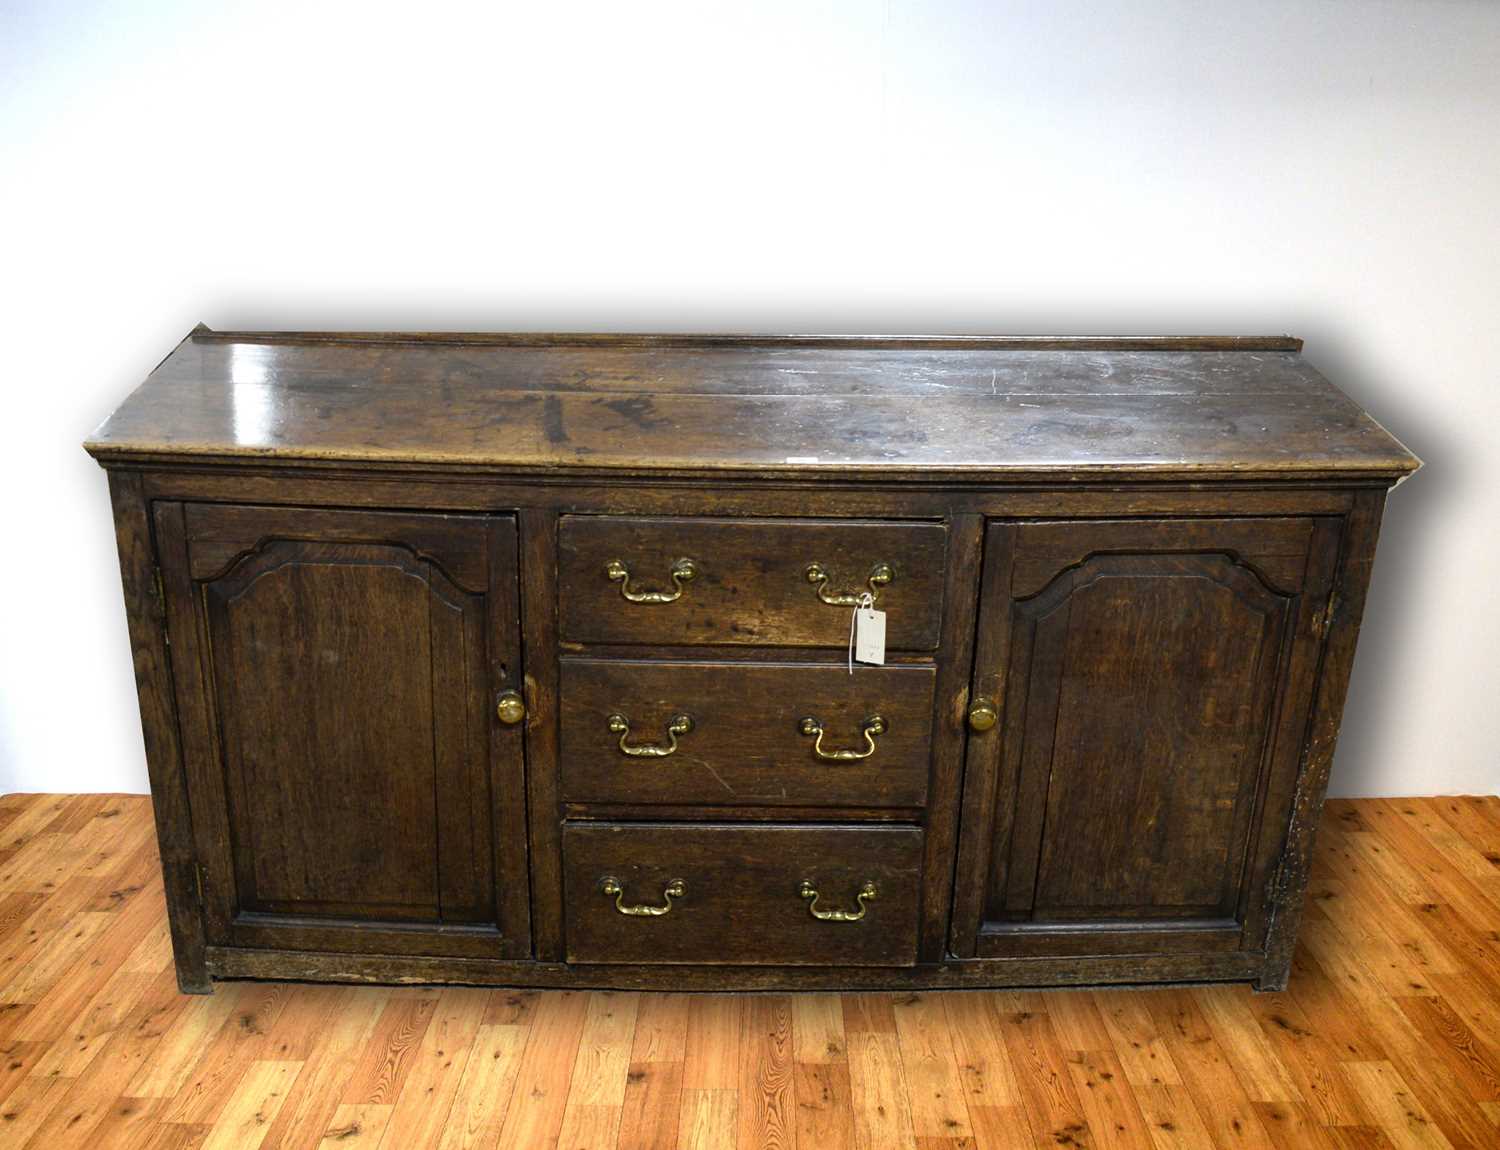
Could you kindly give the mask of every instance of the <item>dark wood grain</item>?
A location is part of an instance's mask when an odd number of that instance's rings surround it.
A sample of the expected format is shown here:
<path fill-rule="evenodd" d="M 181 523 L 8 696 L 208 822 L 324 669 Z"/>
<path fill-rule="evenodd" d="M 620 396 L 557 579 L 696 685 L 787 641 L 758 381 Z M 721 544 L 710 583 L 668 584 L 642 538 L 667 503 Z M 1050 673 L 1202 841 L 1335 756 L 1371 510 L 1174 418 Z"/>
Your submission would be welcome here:
<path fill-rule="evenodd" d="M 1263 803 L 1273 803 L 1272 826 L 1284 818 L 1285 789 L 1298 770 L 1297 741 L 1308 691 L 1283 697 L 1293 662 L 1305 673 L 1321 642 L 1311 624 L 1326 602 L 1333 550 L 1313 545 L 1322 521 L 1200 520 L 998 525 L 990 530 L 997 579 L 987 590 L 995 607 L 985 656 L 1005 664 L 981 669 L 980 690 L 1003 690 L 1004 723 L 980 741 L 989 756 L 970 777 L 975 810 L 966 857 L 987 862 L 958 881 L 982 886 L 961 896 L 959 953 L 992 956 L 1025 953 L 1103 953 L 1168 947 L 1256 949 L 1267 860 L 1255 852 L 1253 830 Z M 1278 715 L 1292 736 L 1276 738 Z"/>
<path fill-rule="evenodd" d="M 109 470 L 179 982 L 202 991 L 210 975 L 716 989 L 990 986 L 1238 978 L 1285 985 L 1385 489 L 1419 462 L 1301 359 L 1293 339 L 214 333 L 196 330 L 86 445 Z M 887 666 L 846 668 L 850 608 L 822 602 L 806 571 L 817 562 L 835 593 L 859 590 L 886 563 Z M 693 890 L 665 916 L 624 916 L 597 889 L 607 863 L 635 904 L 678 876 Z M 882 892 L 860 924 L 818 922 L 797 895 L 803 877 L 829 884 L 822 906 L 853 908 L 861 870 Z M 876 713 L 888 722 L 868 759 L 820 761 L 798 720 L 820 719 L 826 748 L 863 749 L 862 724 Z M 608 723 L 626 715 L 631 747 L 662 742 L 673 715 L 693 718 L 672 756 L 625 756 Z M 629 602 L 607 567 L 618 559 L 636 591 L 669 591 L 674 562 L 696 564 L 674 602 Z M 982 698 L 1000 711 L 993 730 L 968 729 L 966 714 Z M 494 706 L 503 690 L 519 691 L 525 714 L 502 724 Z"/>
<path fill-rule="evenodd" d="M 470 680 L 473 756 L 487 743 L 490 772 L 486 785 L 469 789 L 470 842 L 482 841 L 488 825 L 492 856 L 489 867 L 495 878 L 496 921 L 502 936 L 501 947 L 509 957 L 532 954 L 531 930 L 530 863 L 526 793 L 526 725 L 497 722 L 496 704 L 502 692 L 520 692 L 524 702 L 528 694 L 521 627 L 520 526 L 517 516 L 504 514 L 488 516 L 484 527 L 489 581 L 485 589 L 485 634 L 468 638 L 486 654 L 485 675 Z"/>
<path fill-rule="evenodd" d="M 924 963 L 937 961 L 945 952 L 949 928 L 961 803 L 969 677 L 973 658 L 982 555 L 984 521 L 980 515 L 961 513 L 952 516 L 949 534 L 949 548 L 937 685 L 933 710 L 931 775 L 925 821 L 922 932 L 919 952 Z"/>
<path fill-rule="evenodd" d="M 1413 457 L 1291 350 L 1138 350 L 1106 345 L 1020 347 L 964 341 L 934 348 L 891 343 L 801 348 L 776 342 L 638 344 L 625 343 L 439 342 L 402 338 L 333 340 L 188 338 L 93 436 L 89 449 L 104 459 L 151 455 L 419 462 L 646 472 L 706 470 L 886 476 L 1043 471 L 1108 475 L 1330 471 L 1394 478 L 1416 467 Z"/>
<path fill-rule="evenodd" d="M 163 504 L 158 510 L 165 582 L 171 586 L 180 688 L 194 704 L 189 774 L 204 803 L 198 814 L 200 848 L 211 864 L 205 899 L 216 936 L 261 946 L 294 928 L 315 929 L 318 946 L 356 945 L 361 931 L 401 922 L 430 925 L 427 953 L 449 952 L 446 925 L 489 924 L 488 954 L 529 953 L 524 877 L 526 873 L 518 732 L 491 737 L 493 697 L 518 678 L 514 520 Z M 451 581 L 434 550 L 475 589 Z"/>
<path fill-rule="evenodd" d="M 565 642 L 728 645 L 767 647 L 804 646 L 844 648 L 848 645 L 851 607 L 825 603 L 807 576 L 809 565 L 819 565 L 829 576 L 823 593 L 833 598 L 870 593 L 886 616 L 887 649 L 928 651 L 936 647 L 942 607 L 945 531 L 943 525 L 800 520 L 754 521 L 701 518 L 639 519 L 620 516 L 565 516 L 560 524 L 558 564 L 562 638 Z M 697 574 L 680 587 L 680 597 L 669 603 L 630 603 L 605 571 L 613 560 L 629 568 L 631 591 L 678 593 L 668 573 L 684 557 L 693 561 Z M 883 564 L 891 571 L 891 582 L 871 588 L 870 575 Z"/>
<path fill-rule="evenodd" d="M 1245 952 L 1019 957 L 1005 960 L 951 961 L 913 966 L 791 965 L 714 965 L 627 963 L 573 964 L 418 956 L 210 947 L 207 952 L 209 970 L 215 978 L 291 979 L 363 983 L 417 982 L 667 991 L 870 990 L 990 988 L 1233 981 L 1256 979 L 1262 968 L 1263 956 Z"/>
<path fill-rule="evenodd" d="M 165 608 L 159 593 L 150 510 L 139 474 L 111 473 L 109 484 L 121 576 L 154 810 L 178 985 L 186 993 L 206 993 L 211 989 L 205 959 L 205 931 L 198 896 L 197 856 L 170 669 Z"/>
<path fill-rule="evenodd" d="M 469 804 L 461 792 L 459 810 L 439 800 L 452 761 L 436 761 L 434 747 L 461 752 L 473 743 L 464 730 L 463 696 L 441 691 L 433 681 L 438 668 L 455 663 L 463 674 L 465 615 L 475 609 L 447 588 L 432 587 L 420 563 L 398 548 L 380 545 L 281 543 L 270 545 L 227 577 L 207 582 L 209 633 L 234 820 L 238 904 L 243 911 L 437 921 L 450 912 L 439 892 L 439 826 L 453 826 Z M 467 843 L 469 859 L 487 861 L 488 851 Z"/>
<path fill-rule="evenodd" d="M 392 533 L 391 519 L 367 512 L 299 507 L 292 513 L 278 515 L 260 506 L 185 504 L 183 510 L 191 578 L 205 582 L 225 575 L 239 561 L 258 551 L 271 541 L 316 543 L 334 539 L 358 539 L 379 542 Z M 473 518 L 438 515 L 407 516 L 399 525 L 399 546 L 423 561 L 432 561 L 446 579 L 465 592 L 483 593 L 489 585 L 488 553 L 475 545 Z"/>
<path fill-rule="evenodd" d="M 806 826 L 734 826 L 570 824 L 563 831 L 568 960 L 577 963 L 817 964 L 904 966 L 915 964 L 922 832 L 914 828 Z M 856 892 L 871 881 L 878 891 L 861 921 L 815 920 L 798 888 L 805 879 L 820 891 L 819 909 L 856 910 Z M 686 891 L 663 916 L 623 915 L 599 885 L 606 876 L 618 879 L 625 906 L 668 905 L 662 891 L 674 879 L 681 879 Z"/>
<path fill-rule="evenodd" d="M 529 881 L 531 892 L 534 953 L 538 959 L 554 961 L 562 957 L 562 882 L 559 829 L 559 708 L 556 573 L 557 515 L 551 511 L 523 507 L 518 516 L 521 542 L 521 620 L 526 666 L 526 787 L 530 854 Z"/>
<path fill-rule="evenodd" d="M 1291 335 L 1044 336 L 976 334 L 814 334 L 524 332 L 217 331 L 199 323 L 187 337 L 195 342 L 302 344 L 366 344 L 432 346 L 467 345 L 506 347 L 579 347 L 690 349 L 704 347 L 751 348 L 767 347 L 849 349 L 968 349 L 1166 351 L 1301 351 L 1304 341 Z"/>
<path fill-rule="evenodd" d="M 1384 491 L 1362 492 L 1346 522 L 1335 585 L 1335 596 L 1327 625 L 1328 638 L 1317 680 L 1311 722 L 1303 742 L 1303 756 L 1276 870 L 1272 871 L 1267 912 L 1266 963 L 1257 985 L 1266 990 L 1285 989 L 1290 975 L 1294 947 L 1308 880 L 1308 869 L 1329 776 L 1372 569 L 1385 500 Z"/>
<path fill-rule="evenodd" d="M 680 663 L 563 659 L 561 678 L 561 792 L 565 802 L 686 803 L 762 806 L 922 806 L 928 782 L 935 673 L 931 667 L 857 666 L 851 675 L 844 664 L 807 666 Z M 833 762 L 817 758 L 813 739 L 800 733 L 799 721 L 809 715 L 823 723 L 825 751 L 868 749 L 861 731 L 868 717 L 879 715 L 887 724 L 867 759 Z M 617 713 L 631 722 L 627 745 L 667 746 L 666 727 L 675 715 L 687 714 L 693 729 L 677 738 L 677 750 L 667 757 L 631 757 L 622 752 L 607 720 Z"/>
<path fill-rule="evenodd" d="M 967 706 L 983 701 L 996 709 L 997 720 L 988 730 L 970 730 L 966 743 L 955 873 L 951 890 L 949 953 L 962 958 L 973 958 L 977 954 L 978 936 L 988 908 L 997 849 L 1008 849 L 1016 808 L 1016 772 L 1000 770 L 1007 726 L 1014 719 L 1007 707 L 1013 619 L 1012 583 L 1018 524 L 999 522 L 985 526 L 975 635 L 973 668 Z"/>
<path fill-rule="evenodd" d="M 312 493 L 329 506 L 464 511 L 519 507 L 562 513 L 776 517 L 792 502 L 795 514 L 823 518 L 943 518 L 954 514 L 1041 518 L 1148 515 L 1275 515 L 1346 514 L 1362 484 L 1341 481 L 1320 485 L 1280 478 L 1230 485 L 1172 482 L 1101 485 L 1083 480 L 997 486 L 971 480 L 883 485 L 803 479 L 721 477 L 712 485 L 712 507 L 704 507 L 704 485 L 695 479 L 647 480 L 636 477 L 581 481 L 550 474 L 438 473 L 427 467 L 359 467 L 337 464 L 226 461 L 209 464 L 178 461 L 142 473 L 149 498 L 306 506 Z"/>

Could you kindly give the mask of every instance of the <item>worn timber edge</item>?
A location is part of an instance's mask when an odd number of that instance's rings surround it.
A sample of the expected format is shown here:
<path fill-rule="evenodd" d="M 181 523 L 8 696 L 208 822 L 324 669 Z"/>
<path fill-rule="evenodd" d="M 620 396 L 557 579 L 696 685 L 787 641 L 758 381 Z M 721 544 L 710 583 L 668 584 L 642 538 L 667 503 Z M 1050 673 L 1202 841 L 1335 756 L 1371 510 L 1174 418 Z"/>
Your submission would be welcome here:
<path fill-rule="evenodd" d="M 1326 794 L 1371 576 L 1385 501 L 1384 492 L 1362 492 L 1346 521 L 1328 640 L 1324 647 L 1288 831 L 1280 864 L 1273 873 L 1269 902 L 1265 968 L 1256 983 L 1259 990 L 1278 991 L 1287 987 L 1310 874 L 1313 848 Z"/>
<path fill-rule="evenodd" d="M 197 342 L 225 342 L 311 344 L 456 345 L 511 347 L 699 348 L 776 347 L 808 349 L 1013 350 L 1168 351 L 1262 351 L 1301 352 L 1304 341 L 1291 335 L 1224 335 L 1086 336 L 1060 335 L 866 334 L 525 332 L 267 331 L 217 331 L 200 324 L 187 337 Z"/>
<path fill-rule="evenodd" d="M 1317 469 L 1265 466 L 1237 468 L 1176 462 L 1145 464 L 1090 463 L 1011 469 L 988 467 L 871 467 L 854 463 L 695 467 L 595 467 L 492 464 L 430 453 L 419 459 L 374 448 L 309 452 L 293 456 L 273 447 L 226 452 L 218 445 L 175 444 L 171 454 L 152 444 L 106 443 L 90 440 L 82 446 L 105 468 L 124 467 L 164 471 L 202 469 L 221 473 L 233 466 L 270 465 L 284 472 L 290 467 L 304 469 L 309 477 L 324 471 L 398 474 L 406 478 L 475 478 L 483 480 L 575 483 L 592 482 L 718 482 L 727 486 L 776 482 L 824 488 L 831 482 L 852 486 L 891 485 L 905 488 L 920 482 L 933 487 L 976 486 L 999 490 L 1024 487 L 1076 488 L 1093 485 L 1260 483 L 1286 482 L 1290 486 L 1349 484 L 1392 486 L 1420 467 L 1418 460 L 1408 467 L 1333 466 Z"/>
<path fill-rule="evenodd" d="M 168 646 L 165 611 L 156 580 L 156 554 L 150 518 L 150 504 L 140 476 L 114 472 L 109 483 L 146 759 L 151 789 L 178 988 L 187 993 L 208 993 L 211 988 L 205 966 L 205 931 L 197 891 L 198 874 L 191 813 Z"/>
<path fill-rule="evenodd" d="M 386 984 L 433 983 L 516 987 L 683 991 L 971 989 L 1253 980 L 1263 972 L 1265 957 L 1259 952 L 1231 952 L 988 960 L 947 960 L 944 964 L 899 968 L 882 967 L 631 965 L 579 964 L 415 956 L 374 955 L 208 947 L 208 970 L 215 979 L 249 978 Z"/>
<path fill-rule="evenodd" d="M 1375 420 L 1313 371 L 1297 376 L 1309 389 L 1300 409 L 1297 389 L 1282 391 L 1266 418 L 1291 424 L 1258 441 L 1254 426 L 1235 432 L 1236 423 L 1260 418 L 1257 408 L 1213 415 L 1255 448 L 1242 457 L 1224 450 L 1223 434 L 1197 429 L 1198 440 L 1158 441 L 1150 410 L 1131 408 L 1124 421 L 1145 437 L 1117 450 L 1089 438 L 1088 427 L 1112 428 L 1123 421 L 1083 415 L 1085 429 L 1070 433 L 1071 392 L 1050 397 L 1034 429 L 1024 423 L 1033 413 L 1006 413 L 1000 423 L 955 442 L 951 423 L 936 415 L 916 417 L 900 429 L 908 448 L 896 452 L 868 446 L 868 428 L 851 427 L 847 444 L 834 427 L 832 458 L 817 437 L 788 444 L 785 458 L 762 442 L 719 441 L 701 427 L 703 395 L 666 393 L 662 400 L 686 404 L 687 432 L 629 450 L 614 442 L 569 444 L 564 411 L 539 415 L 527 405 L 539 395 L 580 405 L 591 392 L 533 387 L 468 380 L 455 400 L 451 427 L 440 420 L 415 437 L 387 435 L 403 404 L 424 398 L 410 389 L 445 381 L 439 359 L 408 377 L 398 371 L 392 399 L 364 397 L 351 409 L 349 380 L 335 372 L 330 394 L 342 396 L 340 412 L 365 412 L 345 434 L 300 433 L 311 397 L 297 388 L 337 366 L 340 346 L 355 354 L 390 349 L 469 352 L 682 353 L 690 373 L 694 354 L 740 350 L 752 356 L 796 349 L 884 355 L 1054 353 L 1183 355 L 1244 353 L 1296 358 L 1303 341 L 1292 336 L 824 335 L 633 333 L 212 331 L 200 325 L 177 346 L 246 344 L 301 349 L 315 359 L 285 376 L 271 364 L 264 403 L 292 420 L 273 434 L 243 436 L 223 409 L 230 369 L 178 364 L 176 351 L 92 433 L 84 447 L 106 466 L 230 465 L 238 463 L 375 468 L 419 467 L 434 475 L 538 475 L 583 479 L 639 477 L 769 481 L 789 478 L 856 482 L 1223 482 L 1292 477 L 1305 482 L 1399 482 L 1421 462 Z M 777 418 L 797 424 L 798 403 L 845 405 L 852 397 L 839 391 L 771 393 L 723 391 L 722 395 L 759 417 L 761 403 L 778 400 Z M 1307 451 L 1290 450 L 1285 435 L 1315 435 Z M 1126 390 L 1116 400 L 1155 400 L 1158 393 Z M 1067 436 L 1088 440 L 1085 451 L 1065 450 Z M 1035 438 L 1051 429 L 1062 438 L 1056 448 Z M 566 359 L 556 369 L 571 377 L 578 365 Z M 482 424 L 482 441 L 470 433 Z"/>

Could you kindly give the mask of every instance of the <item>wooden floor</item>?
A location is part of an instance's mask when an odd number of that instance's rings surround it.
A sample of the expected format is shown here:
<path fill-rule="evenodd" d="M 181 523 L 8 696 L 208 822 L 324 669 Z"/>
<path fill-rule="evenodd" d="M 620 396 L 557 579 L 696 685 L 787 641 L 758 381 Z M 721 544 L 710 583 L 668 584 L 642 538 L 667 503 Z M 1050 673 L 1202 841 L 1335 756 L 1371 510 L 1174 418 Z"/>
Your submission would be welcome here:
<path fill-rule="evenodd" d="M 148 801 L 135 796 L 11 796 L 0 799 L 0 1148 L 87 1148 L 512 1147 L 533 1150 L 651 1146 L 681 1150 L 891 1148 L 1145 1147 L 1500 1148 L 1500 798 L 1367 800 L 1330 803 L 1290 991 L 1258 996 L 1241 986 L 1139 991 L 717 996 L 223 983 L 212 997 L 180 997 L 173 982 Z"/>

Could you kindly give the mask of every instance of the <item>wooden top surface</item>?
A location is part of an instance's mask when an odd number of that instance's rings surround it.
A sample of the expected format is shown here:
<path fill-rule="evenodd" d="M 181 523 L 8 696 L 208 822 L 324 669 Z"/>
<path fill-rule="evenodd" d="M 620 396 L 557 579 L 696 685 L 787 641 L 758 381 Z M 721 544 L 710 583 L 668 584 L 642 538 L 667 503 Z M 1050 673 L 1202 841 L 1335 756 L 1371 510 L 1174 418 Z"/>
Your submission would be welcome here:
<path fill-rule="evenodd" d="M 1302 360 L 1299 341 L 1290 338 L 818 337 L 217 333 L 200 328 L 186 338 L 85 444 L 102 461 L 197 458 L 421 464 L 527 471 L 652 474 L 829 472 L 851 478 L 1019 478 L 1065 473 L 1124 478 L 1329 475 L 1397 480 L 1420 462 L 1368 415 Z"/>

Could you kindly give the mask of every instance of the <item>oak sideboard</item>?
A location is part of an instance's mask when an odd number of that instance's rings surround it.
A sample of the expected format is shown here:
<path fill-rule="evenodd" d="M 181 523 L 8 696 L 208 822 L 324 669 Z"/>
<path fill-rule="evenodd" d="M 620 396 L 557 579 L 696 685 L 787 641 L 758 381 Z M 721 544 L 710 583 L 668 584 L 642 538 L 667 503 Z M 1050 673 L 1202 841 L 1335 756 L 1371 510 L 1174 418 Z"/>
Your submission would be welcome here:
<path fill-rule="evenodd" d="M 222 332 L 192 331 L 85 445 L 108 473 L 178 980 L 186 992 L 235 977 L 690 989 L 958 987 L 1231 980 L 1285 986 L 1386 493 L 1419 462 L 1302 358 L 1300 340 L 1276 338 L 815 337 Z"/>

